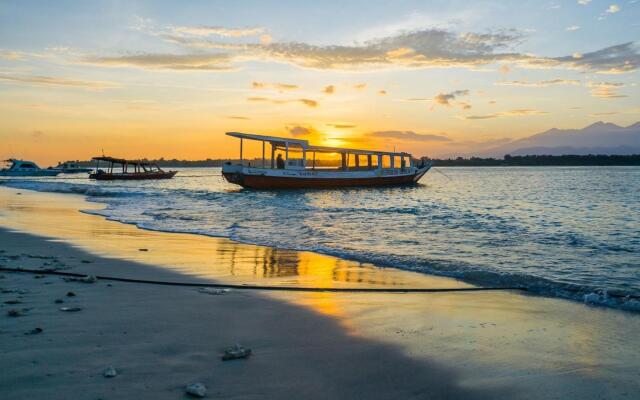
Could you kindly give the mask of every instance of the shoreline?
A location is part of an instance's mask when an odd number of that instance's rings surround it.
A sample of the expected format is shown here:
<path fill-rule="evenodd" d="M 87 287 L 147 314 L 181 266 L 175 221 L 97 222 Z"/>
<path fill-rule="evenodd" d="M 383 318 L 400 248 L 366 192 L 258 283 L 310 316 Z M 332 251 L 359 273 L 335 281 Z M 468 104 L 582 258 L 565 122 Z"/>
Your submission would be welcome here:
<path fill-rule="evenodd" d="M 640 351 L 634 344 L 635 333 L 640 327 L 639 316 L 610 309 L 595 308 L 567 301 L 513 293 L 419 294 L 386 295 L 382 294 L 292 293 L 265 294 L 233 292 L 223 296 L 211 296 L 189 289 L 170 289 L 172 296 L 161 296 L 158 290 L 130 287 L 116 298 L 128 309 L 118 318 L 131 318 L 129 325 L 143 330 L 147 318 L 140 310 L 127 311 L 139 296 L 154 296 L 155 319 L 180 321 L 193 329 L 162 333 L 167 341 L 198 334 L 199 329 L 209 329 L 212 322 L 204 318 L 182 321 L 184 308 L 177 309 L 171 301 L 190 302 L 185 310 L 195 313 L 212 307 L 210 316 L 224 315 L 233 325 L 221 327 L 248 333 L 241 325 L 251 322 L 259 324 L 246 330 L 260 331 L 261 337 L 284 336 L 292 365 L 307 371 L 302 379 L 281 377 L 280 385 L 296 388 L 316 374 L 327 376 L 334 367 L 357 380 L 358 392 L 350 392 L 343 377 L 332 376 L 336 384 L 323 383 L 305 397 L 329 397 L 320 387 L 332 387 L 332 397 L 349 398 L 362 390 L 372 398 L 404 397 L 525 398 L 580 396 L 584 398 L 623 398 L 640 389 L 638 374 Z M 406 288 L 408 284 L 435 287 L 466 286 L 459 281 L 342 260 L 312 253 L 279 250 L 190 235 L 147 231 L 77 211 L 83 207 L 98 207 L 75 196 L 32 192 L 0 188 L 0 194 L 8 206 L 0 215 L 0 225 L 57 239 L 46 239 L 0 230 L 1 237 L 23 235 L 34 241 L 23 253 L 47 257 L 61 245 L 76 258 L 74 268 L 84 273 L 107 271 L 134 277 L 197 277 L 201 280 L 346 287 L 392 285 Z M 110 315 L 111 298 L 104 282 L 85 286 L 52 278 L 13 277 L 18 274 L 1 273 L 0 286 L 5 287 L 8 279 L 40 293 L 69 283 L 95 297 L 91 307 L 103 307 L 99 314 Z M 19 357 L 11 348 L 45 336 L 29 336 L 18 329 L 2 333 L 2 353 Z M 39 303 L 34 299 L 34 313 L 58 324 L 50 298 Z M 277 355 L 242 339 L 241 343 L 254 349 L 256 357 L 264 351 L 273 356 L 261 368 L 281 368 Z M 384 346 L 383 356 L 351 351 L 353 346 Z M 94 369 L 86 385 L 103 385 L 96 361 L 87 356 Z M 175 385 L 153 395 L 170 398 L 178 397 L 181 389 Z M 215 363 L 220 347 L 235 343 L 218 343 L 206 353 L 210 364 Z M 291 314 L 314 319 L 312 330 L 303 322 L 287 318 Z M 239 309 L 236 303 L 218 307 L 208 302 L 240 300 L 246 301 Z M 309 328 L 303 332 L 309 343 L 286 332 Z M 310 350 L 319 365 L 307 365 L 303 360 Z M 77 324 L 60 327 L 61 337 L 78 328 Z M 22 256 L 17 260 L 2 260 L 3 265 L 24 259 L 30 262 L 43 259 Z M 16 391 L 25 394 L 19 382 L 29 381 L 23 374 L 22 380 L 12 381 Z M 238 385 L 233 390 L 221 392 L 222 397 L 234 398 Z M 245 321 L 241 314 L 251 311 L 254 321 Z M 154 356 L 154 351 L 137 353 L 141 358 Z M 267 386 L 275 399 L 283 393 Z M 273 321 L 261 316 L 263 310 L 269 311 Z M 245 388 L 244 398 L 258 395 Z M 264 383 L 257 372 L 249 378 Z M 426 386 L 422 384 L 432 376 L 439 377 Z M 399 384 L 411 392 L 397 392 Z M 68 363 L 61 362 L 60 368 L 72 368 Z M 41 357 L 52 348 L 42 347 Z M 139 251 L 144 242 L 148 251 Z M 380 381 L 378 373 L 389 377 Z M 113 288 L 129 285 L 114 283 Z M 28 320 L 20 317 L 9 322 Z M 117 398 L 128 396 L 121 391 Z M 416 368 L 425 374 L 411 372 Z"/>
<path fill-rule="evenodd" d="M 130 226 L 141 230 L 172 235 L 187 235 L 191 237 L 206 237 L 224 244 L 229 242 L 232 246 L 265 249 L 270 249 L 291 255 L 300 254 L 321 256 L 331 263 L 340 260 L 352 265 L 365 266 L 375 269 L 385 269 L 413 273 L 427 278 L 427 284 L 433 284 L 433 279 L 443 279 L 436 284 L 443 282 L 454 282 L 454 287 L 465 286 L 488 287 L 505 286 L 505 288 L 524 288 L 527 295 L 563 300 L 635 313 L 640 311 L 639 295 L 626 293 L 618 288 L 603 289 L 597 286 L 590 287 L 558 282 L 541 276 L 529 275 L 522 276 L 488 270 L 475 271 L 470 265 L 454 272 L 430 267 L 413 270 L 406 261 L 396 259 L 390 260 L 381 255 L 346 254 L 336 250 L 318 248 L 304 249 L 279 243 L 275 245 L 258 241 L 242 240 L 198 230 L 161 229 L 150 227 L 141 222 L 128 221 L 100 212 L 109 204 L 104 200 L 92 198 L 90 192 L 49 191 L 0 185 L 0 189 L 4 188 L 14 194 L 22 190 L 56 196 L 67 196 L 84 199 L 76 204 L 79 209 L 89 215 Z M 299 285 L 305 285 L 304 281 L 295 283 Z M 414 276 L 412 280 L 423 280 Z M 90 246 L 85 248 L 91 250 Z"/>

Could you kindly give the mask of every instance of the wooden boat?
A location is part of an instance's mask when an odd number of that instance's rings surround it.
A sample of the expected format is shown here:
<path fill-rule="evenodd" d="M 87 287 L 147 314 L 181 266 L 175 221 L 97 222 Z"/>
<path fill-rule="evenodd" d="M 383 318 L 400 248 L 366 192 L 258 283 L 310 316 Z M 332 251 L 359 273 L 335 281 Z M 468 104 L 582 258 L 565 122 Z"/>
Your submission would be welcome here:
<path fill-rule="evenodd" d="M 89 179 L 104 180 L 142 180 L 165 179 L 173 178 L 177 171 L 164 171 L 156 164 L 143 161 L 121 159 L 110 157 L 101 156 L 92 158 L 97 162 L 96 167 L 96 172 L 89 175 Z M 105 170 L 100 169 L 100 161 L 106 162 L 107 166 Z M 116 167 L 120 165 L 120 172 L 113 172 Z"/>
<path fill-rule="evenodd" d="M 8 176 L 10 177 L 15 176 L 19 177 L 24 176 L 54 176 L 59 175 L 60 171 L 52 169 L 44 169 L 40 168 L 37 164 L 31 161 L 20 160 L 16 159 L 10 159 L 3 161 L 6 163 L 11 165 L 7 168 L 0 169 L 0 176 Z"/>
<path fill-rule="evenodd" d="M 240 162 L 226 162 L 222 168 L 222 174 L 227 181 L 247 188 L 260 189 L 326 188 L 373 186 L 409 185 L 417 183 L 431 167 L 430 163 L 423 161 L 418 164 L 409 153 L 362 150 L 310 145 L 307 140 L 295 139 L 234 132 L 226 132 L 227 135 L 240 139 Z M 262 159 L 249 161 L 243 158 L 243 140 L 262 141 Z M 339 155 L 340 159 L 336 166 L 328 167 L 316 157 L 322 154 Z M 271 145 L 271 157 L 267 160 L 265 153 L 266 142 Z M 276 152 L 281 154 L 275 159 Z"/>

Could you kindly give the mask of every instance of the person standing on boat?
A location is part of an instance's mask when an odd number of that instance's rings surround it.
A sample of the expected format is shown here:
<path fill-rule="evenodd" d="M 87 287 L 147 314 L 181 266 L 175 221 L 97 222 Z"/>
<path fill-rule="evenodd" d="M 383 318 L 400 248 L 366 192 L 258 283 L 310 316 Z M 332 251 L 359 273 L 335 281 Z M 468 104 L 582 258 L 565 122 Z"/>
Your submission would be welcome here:
<path fill-rule="evenodd" d="M 285 164 L 281 154 L 278 154 L 276 161 L 277 170 L 278 169 L 283 169 L 285 168 Z"/>

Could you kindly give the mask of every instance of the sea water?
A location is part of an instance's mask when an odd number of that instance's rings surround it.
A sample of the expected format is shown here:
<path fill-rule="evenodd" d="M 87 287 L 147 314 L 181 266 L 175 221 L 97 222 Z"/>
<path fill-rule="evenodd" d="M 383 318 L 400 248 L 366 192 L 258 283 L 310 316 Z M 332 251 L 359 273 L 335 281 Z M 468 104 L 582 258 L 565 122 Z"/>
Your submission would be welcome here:
<path fill-rule="evenodd" d="M 104 203 L 106 208 L 96 212 L 110 219 L 154 230 L 192 233 L 223 237 L 242 242 L 291 249 L 313 251 L 378 265 L 453 277 L 478 285 L 527 287 L 531 292 L 640 311 L 640 167 L 495 167 L 474 168 L 452 167 L 432 169 L 416 186 L 402 187 L 319 190 L 253 191 L 229 184 L 222 179 L 219 168 L 182 169 L 173 180 L 126 182 L 89 181 L 81 175 L 62 175 L 56 178 L 4 179 L 0 184 L 33 190 L 85 194 L 89 200 Z"/>

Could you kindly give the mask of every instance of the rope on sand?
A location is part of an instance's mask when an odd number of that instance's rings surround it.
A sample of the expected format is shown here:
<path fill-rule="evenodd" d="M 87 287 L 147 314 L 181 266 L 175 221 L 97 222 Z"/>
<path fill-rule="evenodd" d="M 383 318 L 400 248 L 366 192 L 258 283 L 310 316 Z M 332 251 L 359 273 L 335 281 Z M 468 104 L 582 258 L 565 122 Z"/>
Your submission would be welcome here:
<path fill-rule="evenodd" d="M 229 284 L 204 283 L 190 282 L 161 281 L 103 276 L 99 275 L 95 277 L 100 280 L 133 283 L 173 286 L 198 287 L 206 287 L 227 289 L 250 290 L 273 291 L 317 292 L 356 293 L 429 293 L 452 292 L 468 292 L 487 291 L 512 290 L 527 291 L 526 287 L 477 287 L 455 288 L 332 288 L 310 287 L 286 286 L 276 286 Z M 48 275 L 64 276 L 75 278 L 83 278 L 87 276 L 86 274 L 64 272 L 47 269 L 40 270 L 16 268 L 0 267 L 0 271 Z"/>

